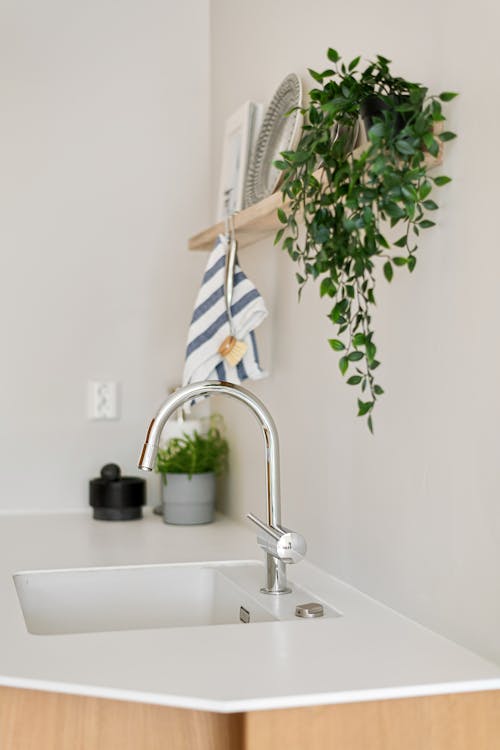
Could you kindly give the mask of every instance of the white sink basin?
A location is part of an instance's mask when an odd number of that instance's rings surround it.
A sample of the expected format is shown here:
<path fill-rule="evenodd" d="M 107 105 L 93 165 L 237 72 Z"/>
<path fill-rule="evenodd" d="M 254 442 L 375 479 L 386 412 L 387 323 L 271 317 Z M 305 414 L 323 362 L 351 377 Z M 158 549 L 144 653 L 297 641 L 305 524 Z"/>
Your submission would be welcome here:
<path fill-rule="evenodd" d="M 13 576 L 28 631 L 34 634 L 62 634 L 240 623 L 240 607 L 244 607 L 250 614 L 250 622 L 272 621 L 276 618 L 263 608 L 222 572 L 226 566 L 219 567 L 194 564 L 181 565 L 161 565 L 21 572 Z"/>
<path fill-rule="evenodd" d="M 295 585 L 292 593 L 277 597 L 260 593 L 260 587 L 264 582 L 264 565 L 256 561 L 231 561 L 198 563 L 32 571 L 18 572 L 13 577 L 28 632 L 39 635 L 48 635 L 146 629 L 219 625 L 265 622 L 280 620 L 295 620 L 295 606 L 313 600 L 314 595 Z M 325 617 L 339 616 L 338 612 L 323 602 Z"/>

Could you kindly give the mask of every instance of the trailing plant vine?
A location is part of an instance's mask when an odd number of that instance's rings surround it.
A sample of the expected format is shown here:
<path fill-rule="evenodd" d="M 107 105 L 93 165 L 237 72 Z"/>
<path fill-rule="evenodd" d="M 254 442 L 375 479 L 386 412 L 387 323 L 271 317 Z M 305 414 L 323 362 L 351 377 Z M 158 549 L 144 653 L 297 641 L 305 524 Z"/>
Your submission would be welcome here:
<path fill-rule="evenodd" d="M 386 281 L 391 282 L 396 268 L 405 266 L 411 273 L 416 267 L 417 242 L 421 231 L 435 225 L 429 217 L 439 207 L 430 196 L 433 188 L 451 182 L 448 176 L 428 176 L 425 157 L 438 157 L 441 143 L 453 139 L 456 134 L 443 130 L 442 102 L 451 101 L 457 94 L 449 92 L 429 96 L 427 87 L 390 74 L 389 60 L 380 55 L 363 70 L 359 70 L 360 56 L 345 65 L 336 50 L 330 48 L 327 55 L 333 66 L 321 72 L 308 70 L 318 86 L 310 91 L 308 107 L 302 109 L 304 128 L 296 150 L 283 152 L 276 166 L 283 171 L 282 193 L 289 205 L 278 211 L 281 227 L 275 239 L 300 267 L 297 277 L 300 293 L 308 279 L 320 279 L 320 295 L 332 298 L 333 302 L 329 317 L 336 328 L 336 337 L 329 340 L 331 348 L 340 354 L 339 367 L 350 386 L 359 386 L 358 416 L 367 416 L 369 430 L 373 431 L 372 413 L 377 399 L 384 391 L 374 376 L 379 363 L 372 322 L 372 309 L 375 304 L 376 264 L 380 261 Z M 352 153 L 353 137 L 359 122 L 364 123 L 368 143 L 360 152 Z M 400 225 L 403 232 L 393 240 L 390 229 Z M 299 229 L 299 218 L 306 224 L 304 234 Z"/>

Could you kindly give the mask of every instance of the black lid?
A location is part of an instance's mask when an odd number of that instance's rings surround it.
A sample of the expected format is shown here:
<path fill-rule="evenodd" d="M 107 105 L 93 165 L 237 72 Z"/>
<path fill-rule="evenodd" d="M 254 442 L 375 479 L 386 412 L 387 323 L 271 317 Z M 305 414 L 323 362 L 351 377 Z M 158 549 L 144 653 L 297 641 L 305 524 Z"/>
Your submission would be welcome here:
<path fill-rule="evenodd" d="M 115 464 L 106 464 L 101 470 L 101 477 L 90 480 L 89 485 L 89 503 L 94 509 L 94 518 L 101 520 L 130 520 L 142 517 L 142 507 L 146 501 L 146 483 L 144 479 L 137 477 L 122 477 L 120 467 Z"/>

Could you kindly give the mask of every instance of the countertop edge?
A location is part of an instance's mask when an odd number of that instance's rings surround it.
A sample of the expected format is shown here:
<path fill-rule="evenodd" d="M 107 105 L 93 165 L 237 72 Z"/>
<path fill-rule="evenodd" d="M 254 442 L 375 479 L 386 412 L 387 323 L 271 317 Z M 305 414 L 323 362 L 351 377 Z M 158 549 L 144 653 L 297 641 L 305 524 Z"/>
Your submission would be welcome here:
<path fill-rule="evenodd" d="M 483 679 L 467 681 L 369 689 L 270 698 L 238 700 L 212 700 L 201 698 L 143 692 L 65 683 L 0 676 L 0 687 L 35 690 L 87 697 L 115 700 L 223 714 L 294 708 L 303 708 L 321 705 L 330 705 L 410 698 L 500 690 L 500 678 Z"/>

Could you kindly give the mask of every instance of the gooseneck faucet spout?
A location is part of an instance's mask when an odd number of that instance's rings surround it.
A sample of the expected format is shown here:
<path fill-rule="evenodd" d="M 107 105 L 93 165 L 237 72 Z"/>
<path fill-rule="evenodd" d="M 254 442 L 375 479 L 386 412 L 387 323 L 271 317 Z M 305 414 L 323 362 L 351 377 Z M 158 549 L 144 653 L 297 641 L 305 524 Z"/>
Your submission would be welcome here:
<path fill-rule="evenodd" d="M 260 546 L 266 551 L 267 561 L 267 581 L 261 592 L 273 594 L 281 594 L 290 592 L 286 579 L 286 563 L 297 562 L 305 552 L 305 542 L 302 537 L 281 527 L 280 477 L 279 472 L 279 445 L 277 429 L 269 411 L 259 399 L 247 390 L 231 383 L 220 381 L 204 381 L 186 386 L 178 390 L 167 398 L 150 424 L 139 462 L 139 469 L 150 471 L 154 469 L 161 434 L 166 422 L 180 407 L 196 398 L 213 394 L 226 395 L 241 401 L 248 406 L 261 425 L 265 441 L 266 461 L 267 525 L 250 514 L 249 518 L 265 532 L 258 540 Z"/>

